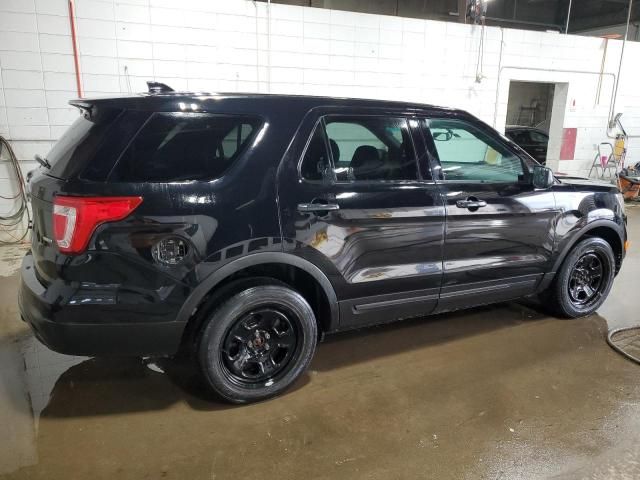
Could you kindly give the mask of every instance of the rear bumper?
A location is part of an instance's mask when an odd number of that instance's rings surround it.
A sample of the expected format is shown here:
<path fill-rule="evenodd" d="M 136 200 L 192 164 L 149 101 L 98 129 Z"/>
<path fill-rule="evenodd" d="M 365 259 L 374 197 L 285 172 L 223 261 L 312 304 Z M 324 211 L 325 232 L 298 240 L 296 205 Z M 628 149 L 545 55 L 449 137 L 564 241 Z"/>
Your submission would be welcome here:
<path fill-rule="evenodd" d="M 29 324 L 38 340 L 53 350 L 64 354 L 94 356 L 109 355 L 168 355 L 176 353 L 180 344 L 185 324 L 181 322 L 160 322 L 138 321 L 111 323 L 105 320 L 105 309 L 101 306 L 95 306 L 96 315 L 92 315 L 92 305 L 66 305 L 58 292 L 52 292 L 41 284 L 36 275 L 32 256 L 29 252 L 23 259 L 18 301 L 22 319 Z M 82 309 L 82 318 L 86 318 L 87 322 L 65 321 L 65 316 L 77 319 L 78 315 L 63 315 L 66 309 Z M 92 319 L 100 318 L 100 323 L 92 323 Z"/>

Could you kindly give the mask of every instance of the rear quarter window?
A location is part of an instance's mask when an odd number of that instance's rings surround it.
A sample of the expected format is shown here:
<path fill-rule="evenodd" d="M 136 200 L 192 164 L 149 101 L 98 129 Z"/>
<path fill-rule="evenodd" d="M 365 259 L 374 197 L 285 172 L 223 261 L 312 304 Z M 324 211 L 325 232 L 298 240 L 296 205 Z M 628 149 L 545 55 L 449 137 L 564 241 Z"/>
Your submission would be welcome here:
<path fill-rule="evenodd" d="M 134 182 L 167 182 L 216 179 L 223 175 L 228 169 L 242 154 L 255 136 L 261 122 L 258 118 L 200 113 L 155 113 L 135 137 L 121 156 L 111 177 L 111 181 Z"/>

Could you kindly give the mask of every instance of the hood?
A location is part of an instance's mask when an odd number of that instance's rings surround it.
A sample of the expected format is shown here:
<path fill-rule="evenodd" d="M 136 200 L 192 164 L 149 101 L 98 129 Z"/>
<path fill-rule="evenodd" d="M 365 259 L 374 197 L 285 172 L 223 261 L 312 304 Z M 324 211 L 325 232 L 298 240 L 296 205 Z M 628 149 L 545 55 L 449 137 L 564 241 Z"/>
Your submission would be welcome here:
<path fill-rule="evenodd" d="M 614 183 L 609 182 L 597 179 L 590 179 L 582 177 L 578 177 L 561 175 L 556 175 L 556 177 L 562 184 L 566 184 L 578 187 L 579 188 L 591 189 L 604 190 L 618 191 L 618 186 Z"/>

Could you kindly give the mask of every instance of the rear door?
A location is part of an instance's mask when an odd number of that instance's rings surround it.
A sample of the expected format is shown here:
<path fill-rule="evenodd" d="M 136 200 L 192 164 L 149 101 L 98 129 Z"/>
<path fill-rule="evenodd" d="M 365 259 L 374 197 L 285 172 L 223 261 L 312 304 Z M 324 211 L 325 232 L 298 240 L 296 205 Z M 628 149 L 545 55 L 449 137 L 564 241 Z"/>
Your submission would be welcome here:
<path fill-rule="evenodd" d="M 552 191 L 536 189 L 531 184 L 528 164 L 492 129 L 470 116 L 449 114 L 426 119 L 423 123 L 426 139 L 434 154 L 436 178 L 446 202 L 446 229 L 444 249 L 444 276 L 438 311 L 442 311 L 514 298 L 533 293 L 543 274 L 551 269 L 550 261 L 554 243 L 555 201 Z"/>
<path fill-rule="evenodd" d="M 442 272 L 442 243 L 444 231 L 444 210 L 438 189 L 431 177 L 424 144 L 415 119 L 403 112 L 354 114 L 328 110 L 316 113 L 304 124 L 300 135 L 305 142 L 287 163 L 298 167 L 282 169 L 279 179 L 279 196 L 285 245 L 289 250 L 318 264 L 330 278 L 336 289 L 340 304 L 341 328 L 391 321 L 396 318 L 431 312 L 436 307 Z"/>

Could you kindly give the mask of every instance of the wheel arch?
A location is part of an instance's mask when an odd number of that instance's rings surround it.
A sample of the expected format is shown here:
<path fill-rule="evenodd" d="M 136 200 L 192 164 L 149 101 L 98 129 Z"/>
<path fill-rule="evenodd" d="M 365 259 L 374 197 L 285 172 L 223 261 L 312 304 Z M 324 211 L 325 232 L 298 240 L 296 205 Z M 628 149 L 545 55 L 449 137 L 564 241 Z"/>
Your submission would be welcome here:
<path fill-rule="evenodd" d="M 563 246 L 555 261 L 552 272 L 557 272 L 567 256 L 577 243 L 589 236 L 601 238 L 611 245 L 616 261 L 616 274 L 620 269 L 624 253 L 624 236 L 623 229 L 617 224 L 609 220 L 596 220 L 586 225 L 573 234 L 573 238 Z"/>
<path fill-rule="evenodd" d="M 241 277 L 248 278 L 252 276 L 267 277 L 283 282 L 296 289 L 301 291 L 300 285 L 304 286 L 301 292 L 310 303 L 316 314 L 318 325 L 318 330 L 322 333 L 338 329 L 339 322 L 339 311 L 337 297 L 333 286 L 321 269 L 309 261 L 297 256 L 280 252 L 265 252 L 248 255 L 226 264 L 209 276 L 195 288 L 178 313 L 176 320 L 185 324 L 185 329 L 183 335 L 183 343 L 199 328 L 195 323 L 201 324 L 196 315 L 203 308 L 210 307 L 206 303 L 211 295 L 224 286 Z M 303 276 L 298 283 L 292 281 L 282 276 L 293 271 Z M 311 288 L 317 288 L 324 298 L 314 299 L 307 297 Z M 319 312 L 324 312 L 328 315 L 319 315 Z M 315 300 L 320 303 L 314 305 Z M 317 318 L 328 316 L 328 318 Z"/>

